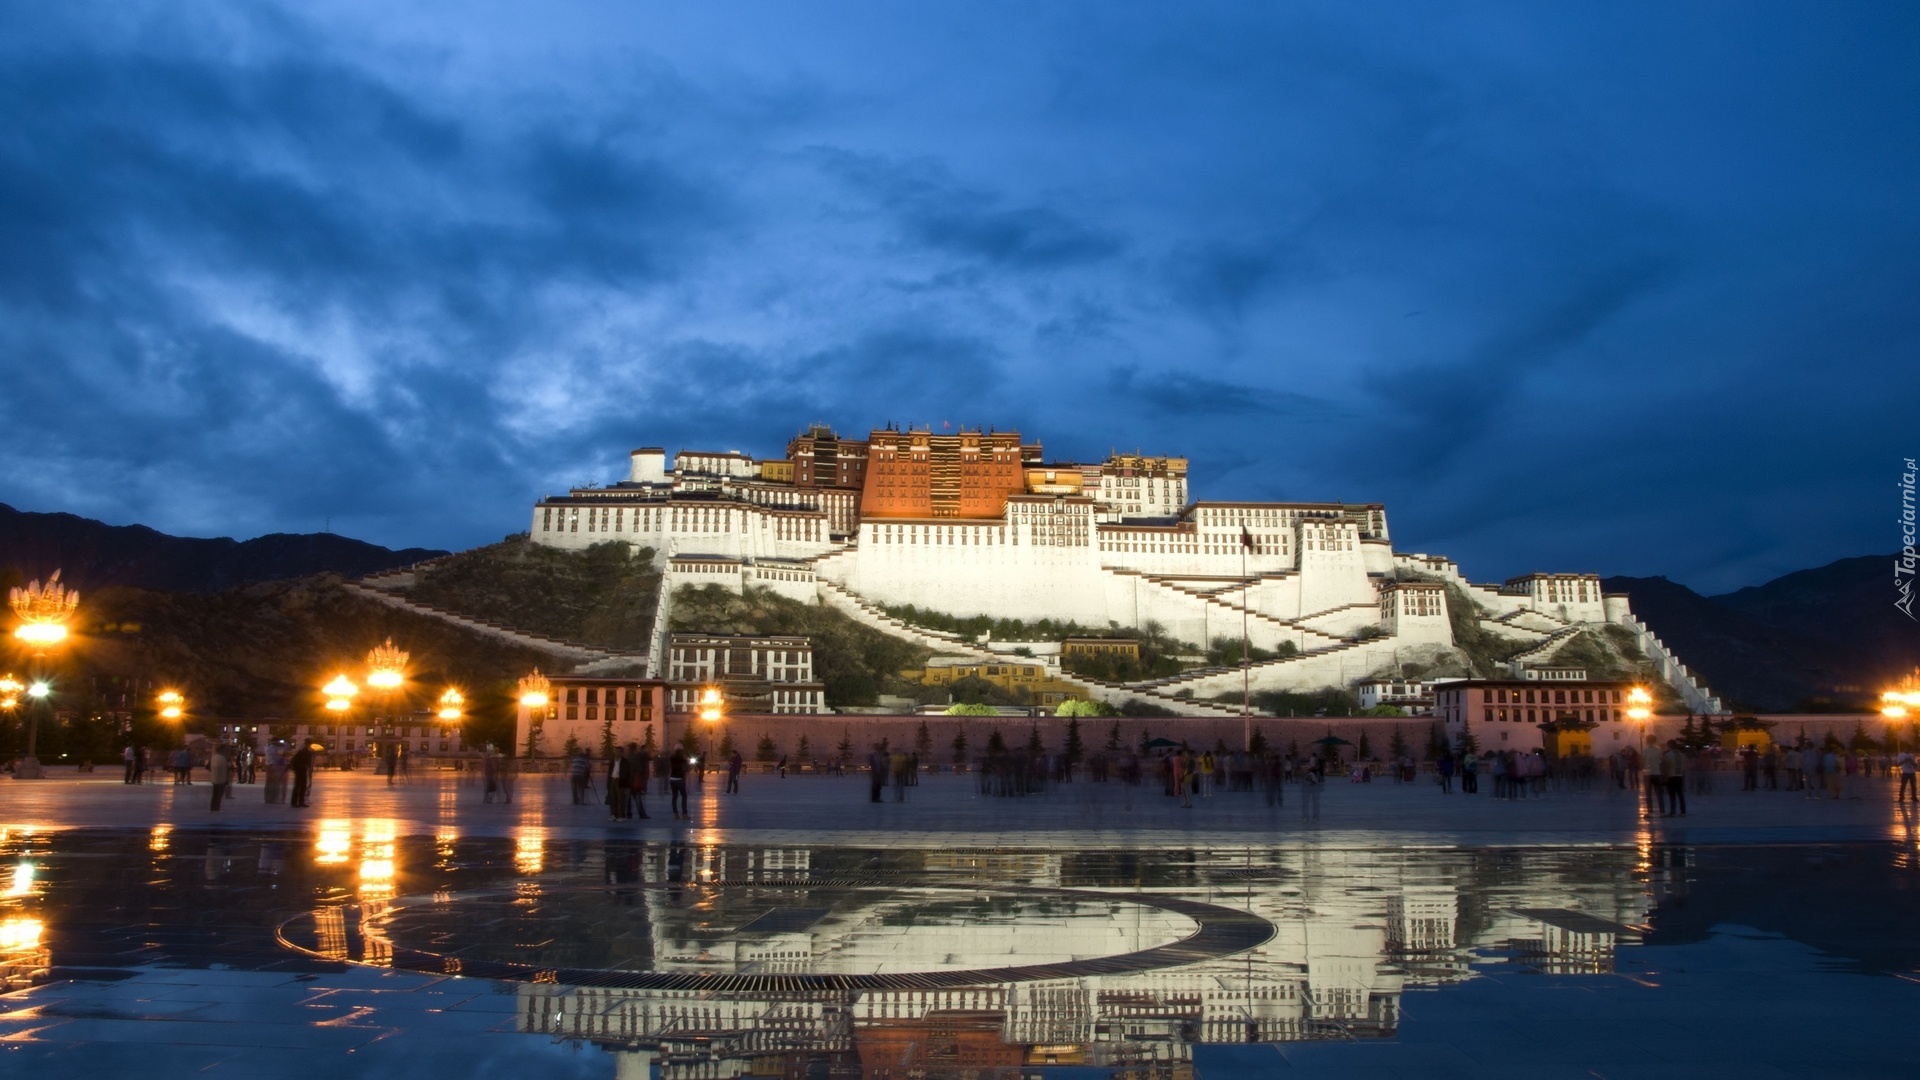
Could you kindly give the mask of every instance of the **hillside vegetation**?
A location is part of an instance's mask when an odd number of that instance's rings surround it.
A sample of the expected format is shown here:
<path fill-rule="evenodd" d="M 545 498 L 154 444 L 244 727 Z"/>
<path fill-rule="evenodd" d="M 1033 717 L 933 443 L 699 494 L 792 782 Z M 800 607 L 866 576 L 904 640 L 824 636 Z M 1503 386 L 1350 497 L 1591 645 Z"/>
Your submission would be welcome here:
<path fill-rule="evenodd" d="M 647 650 L 660 575 L 652 566 L 653 551 L 613 541 L 575 552 L 536 545 L 521 536 L 445 558 L 420 571 L 420 580 L 405 593 L 411 599 L 541 636 L 625 651 Z"/>
<path fill-rule="evenodd" d="M 468 735 L 504 744 L 511 737 L 513 682 L 537 665 L 552 670 L 552 658 L 430 618 L 401 611 L 347 591 L 336 575 L 263 583 L 215 594 L 165 593 L 129 588 L 107 588 L 85 595 L 71 648 L 51 665 L 55 709 L 78 718 L 70 727 L 42 725 L 42 745 L 55 760 L 66 750 L 118 754 L 111 723 L 92 725 L 85 718 L 98 710 L 132 708 L 142 738 L 169 741 L 178 735 L 152 721 L 152 696 L 164 686 L 185 693 L 196 724 L 226 720 L 290 720 L 319 717 L 318 687 L 340 671 L 361 682 L 366 652 L 388 638 L 411 654 L 408 688 L 393 701 L 395 711 L 426 708 L 448 684 L 459 686 L 468 697 Z M 17 722 L 0 733 L 0 753 L 19 751 Z M 28 667 L 25 657 L 13 656 L 4 662 L 18 672 Z"/>
<path fill-rule="evenodd" d="M 815 677 L 825 685 L 827 703 L 833 707 L 875 705 L 881 692 L 911 694 L 915 687 L 897 677 L 901 670 L 923 667 L 932 651 L 860 624 L 839 611 L 819 603 L 807 604 L 758 589 L 748 589 L 743 596 L 716 585 L 676 589 L 672 599 L 670 626 L 675 632 L 804 635 L 813 640 Z"/>

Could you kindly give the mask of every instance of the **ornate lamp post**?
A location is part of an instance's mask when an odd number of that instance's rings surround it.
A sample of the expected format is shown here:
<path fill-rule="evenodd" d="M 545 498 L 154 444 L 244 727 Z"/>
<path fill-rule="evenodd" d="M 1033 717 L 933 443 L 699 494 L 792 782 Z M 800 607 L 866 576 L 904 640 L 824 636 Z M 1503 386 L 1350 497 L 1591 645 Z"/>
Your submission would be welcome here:
<path fill-rule="evenodd" d="M 464 697 L 455 687 L 448 687 L 439 697 L 436 717 L 444 726 L 442 733 L 460 722 L 464 714 Z"/>
<path fill-rule="evenodd" d="M 79 594 L 62 585 L 57 569 L 43 584 L 36 579 L 26 587 L 13 587 L 9 594 L 10 605 L 21 621 L 14 631 L 14 636 L 31 650 L 36 671 L 27 692 L 37 705 L 45 705 L 51 691 L 42 667 L 46 653 L 64 642 L 68 636 L 67 624 L 78 610 Z M 16 768 L 15 778 L 26 779 L 40 778 L 44 773 L 36 756 L 40 707 L 30 709 L 26 755 Z"/>
<path fill-rule="evenodd" d="M 550 707 L 551 682 L 537 668 L 531 673 L 518 681 L 518 702 L 528 713 L 527 757 L 532 758 L 537 749 L 540 735 Z M 511 757 L 515 748 L 509 747 Z"/>
<path fill-rule="evenodd" d="M 725 701 L 721 690 L 713 685 L 703 689 L 700 700 L 699 716 L 707 724 L 707 748 L 706 761 L 713 765 L 713 732 L 723 719 Z"/>
<path fill-rule="evenodd" d="M 1920 670 L 1906 676 L 1897 687 L 1883 692 L 1881 714 L 1889 719 L 1903 719 L 1920 711 Z"/>
<path fill-rule="evenodd" d="M 380 693 L 385 715 L 381 733 L 383 743 L 393 737 L 392 695 L 404 685 L 409 654 L 395 647 L 389 637 L 384 644 L 369 651 L 367 655 L 368 672 L 365 681 L 368 688 Z"/>
<path fill-rule="evenodd" d="M 162 692 L 157 696 L 158 713 L 161 718 L 170 721 L 178 721 L 185 715 L 185 697 L 176 691 L 170 689 Z"/>

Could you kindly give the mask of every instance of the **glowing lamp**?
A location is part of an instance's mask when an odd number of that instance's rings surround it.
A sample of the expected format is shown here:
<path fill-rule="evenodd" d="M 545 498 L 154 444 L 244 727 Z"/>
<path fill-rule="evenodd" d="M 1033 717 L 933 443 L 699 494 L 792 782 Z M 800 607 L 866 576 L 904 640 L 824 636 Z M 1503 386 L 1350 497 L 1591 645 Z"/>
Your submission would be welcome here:
<path fill-rule="evenodd" d="M 348 699 L 342 698 L 331 698 L 326 702 L 325 707 L 328 711 L 339 713 L 347 711 L 351 707 L 351 703 Z"/>
<path fill-rule="evenodd" d="M 50 685 L 44 681 L 36 681 L 27 688 L 27 694 L 34 699 L 45 699 L 51 692 Z"/>
<path fill-rule="evenodd" d="M 723 701 L 722 693 L 716 688 L 708 687 L 703 690 L 700 700 L 700 717 L 709 723 L 716 722 L 721 718 Z"/>
<path fill-rule="evenodd" d="M 168 720 L 177 720 L 183 716 L 185 700 L 183 695 L 173 690 L 165 690 L 157 696 L 157 701 L 160 707 L 158 715 Z"/>
<path fill-rule="evenodd" d="M 405 681 L 405 670 L 409 657 L 408 653 L 395 647 L 390 638 L 384 644 L 369 651 L 367 658 L 369 672 L 365 680 L 369 687 L 384 692 L 390 692 L 400 687 Z"/>
<path fill-rule="evenodd" d="M 518 702 L 529 709 L 538 709 L 546 707 L 550 702 L 551 681 L 536 668 L 532 673 L 520 679 L 518 683 Z"/>
<path fill-rule="evenodd" d="M 24 643 L 37 647 L 42 647 L 57 644 L 65 639 L 68 632 L 66 627 L 58 624 L 40 623 L 25 623 L 15 629 L 14 636 Z"/>
<path fill-rule="evenodd" d="M 449 688 L 439 698 L 438 718 L 443 721 L 455 721 L 461 718 L 464 698 L 457 689 Z"/>
<path fill-rule="evenodd" d="M 323 693 L 332 698 L 341 699 L 349 699 L 357 694 L 359 688 L 343 675 L 338 675 L 323 688 Z"/>

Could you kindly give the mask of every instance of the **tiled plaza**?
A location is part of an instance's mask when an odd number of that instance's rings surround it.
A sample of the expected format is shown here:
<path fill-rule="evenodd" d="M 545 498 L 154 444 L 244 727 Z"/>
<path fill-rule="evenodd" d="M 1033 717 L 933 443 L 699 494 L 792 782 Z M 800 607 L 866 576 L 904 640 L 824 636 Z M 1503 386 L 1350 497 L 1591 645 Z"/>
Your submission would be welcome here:
<path fill-rule="evenodd" d="M 214 813 L 204 783 L 127 786 L 106 775 L 0 782 L 0 978 L 0 1073 L 379 1075 L 434 1069 L 472 1075 L 661 1076 L 1243 1076 L 1856 1077 L 1910 1075 L 1920 1062 L 1909 1019 L 1920 1004 L 1920 817 L 1874 780 L 1838 799 L 1724 789 L 1691 797 L 1687 817 L 1644 819 L 1635 795 L 1604 784 L 1504 802 L 1413 783 L 1329 784 L 1314 805 L 1292 784 L 1276 806 L 1261 792 L 1219 792 L 1186 809 L 1154 788 L 1080 782 L 1026 797 L 987 797 L 970 776 L 935 775 L 873 804 L 864 777 L 748 775 L 738 797 L 696 784 L 691 822 L 673 822 L 656 792 L 646 821 L 614 821 L 597 801 L 575 806 L 563 778 L 522 776 L 511 803 L 487 803 L 471 780 L 440 772 L 395 785 L 365 773 L 321 773 L 309 810 L 268 804 L 248 785 Z"/>

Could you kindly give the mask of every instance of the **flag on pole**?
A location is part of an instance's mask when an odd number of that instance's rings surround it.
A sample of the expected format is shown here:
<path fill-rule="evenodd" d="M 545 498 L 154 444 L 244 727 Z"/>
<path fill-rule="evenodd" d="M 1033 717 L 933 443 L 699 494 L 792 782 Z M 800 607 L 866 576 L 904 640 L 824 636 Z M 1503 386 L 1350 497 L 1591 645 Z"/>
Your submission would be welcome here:
<path fill-rule="evenodd" d="M 1254 542 L 1249 531 L 1244 524 L 1241 531 L 1241 542 L 1244 549 L 1251 551 L 1254 549 Z"/>

